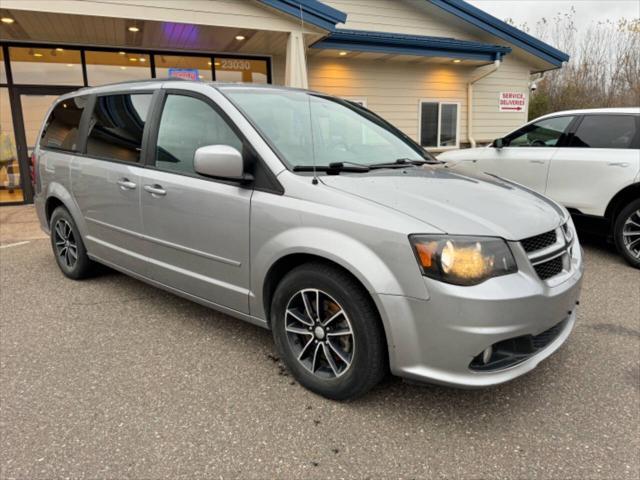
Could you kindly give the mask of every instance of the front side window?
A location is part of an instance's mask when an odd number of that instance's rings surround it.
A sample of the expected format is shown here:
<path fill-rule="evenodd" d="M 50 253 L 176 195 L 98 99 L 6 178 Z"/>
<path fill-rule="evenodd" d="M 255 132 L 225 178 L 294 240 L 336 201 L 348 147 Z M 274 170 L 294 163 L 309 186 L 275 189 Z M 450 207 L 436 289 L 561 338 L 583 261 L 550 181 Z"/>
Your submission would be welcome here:
<path fill-rule="evenodd" d="M 89 133 L 87 141 L 87 155 L 103 159 L 137 163 L 140 162 L 143 132 L 151 102 L 152 96 L 151 92 L 142 94 L 121 94 L 100 96 L 96 97 L 96 104 L 89 125 Z"/>
<path fill-rule="evenodd" d="M 242 141 L 233 131 L 222 116 L 211 106 L 202 100 L 189 96 L 169 94 L 166 99 L 160 122 L 157 142 L 155 166 L 162 170 L 195 175 L 193 163 L 196 150 L 201 147 L 211 145 L 223 145 L 232 146 L 242 153 Z"/>
<path fill-rule="evenodd" d="M 334 98 L 304 92 L 242 88 L 225 88 L 225 93 L 250 119 L 278 152 L 283 159 L 290 167 L 303 166 L 327 166 L 333 162 L 365 165 L 393 162 L 398 159 L 424 160 L 427 154 L 411 141 L 403 137 L 374 115 Z"/>
<path fill-rule="evenodd" d="M 420 145 L 427 148 L 433 148 L 458 147 L 458 118 L 459 104 L 455 103 L 424 101 L 420 103 Z"/>
<path fill-rule="evenodd" d="M 79 136 L 78 135 L 81 118 L 86 102 L 86 97 L 74 97 L 60 102 L 55 106 L 45 124 L 42 134 L 40 144 L 41 147 L 50 148 L 74 152 L 78 151 Z"/>
<path fill-rule="evenodd" d="M 585 148 L 600 148 L 623 149 L 631 148 L 635 138 L 638 133 L 636 127 L 636 118 L 632 115 L 587 115 L 583 119 L 572 138 L 570 144 L 571 147 Z"/>
<path fill-rule="evenodd" d="M 509 135 L 503 139 L 504 146 L 513 147 L 554 147 L 556 146 L 574 117 L 570 116 L 563 116 L 561 117 L 555 117 L 539 121 L 525 126 L 519 130 Z"/>

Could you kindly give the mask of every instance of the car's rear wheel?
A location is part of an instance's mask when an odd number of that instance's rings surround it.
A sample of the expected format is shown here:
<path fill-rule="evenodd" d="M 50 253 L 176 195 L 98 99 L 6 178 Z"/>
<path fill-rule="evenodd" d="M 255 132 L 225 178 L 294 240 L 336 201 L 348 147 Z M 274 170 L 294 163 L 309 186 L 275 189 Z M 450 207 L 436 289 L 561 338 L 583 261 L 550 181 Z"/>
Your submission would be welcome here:
<path fill-rule="evenodd" d="M 50 237 L 53 251 L 57 264 L 64 275 L 73 279 L 81 279 L 89 276 L 95 271 L 95 264 L 91 261 L 87 255 L 85 247 L 76 225 L 72 217 L 66 208 L 62 207 L 57 207 L 51 215 L 50 224 Z"/>
<path fill-rule="evenodd" d="M 271 324 L 277 349 L 282 359 L 299 383 L 314 392 L 329 398 L 339 400 L 354 398 L 367 392 L 382 379 L 386 371 L 387 357 L 384 336 L 377 311 L 365 289 L 347 273 L 335 267 L 321 263 L 309 263 L 296 268 L 287 274 L 276 288 L 271 307 Z"/>
<path fill-rule="evenodd" d="M 616 245 L 620 253 L 631 266 L 640 269 L 640 199 L 633 201 L 620 211 L 616 219 L 614 227 L 614 236 Z"/>

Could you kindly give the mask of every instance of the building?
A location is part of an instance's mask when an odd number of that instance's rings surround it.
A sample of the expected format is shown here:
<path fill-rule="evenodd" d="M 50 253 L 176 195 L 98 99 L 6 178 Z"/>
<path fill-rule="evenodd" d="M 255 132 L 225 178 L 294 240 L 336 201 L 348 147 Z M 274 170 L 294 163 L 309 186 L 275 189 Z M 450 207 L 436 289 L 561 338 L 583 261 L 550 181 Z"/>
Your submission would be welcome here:
<path fill-rule="evenodd" d="M 211 80 L 269 83 L 308 88 L 358 101 L 399 127 L 431 152 L 493 140 L 526 121 L 531 75 L 560 67 L 569 56 L 461 0 L 2 0 L 0 11 L 0 112 L 1 116 L 0 203 L 31 202 L 32 191 L 29 179 L 29 156 L 46 109 L 58 95 L 84 86 L 172 75 Z"/>

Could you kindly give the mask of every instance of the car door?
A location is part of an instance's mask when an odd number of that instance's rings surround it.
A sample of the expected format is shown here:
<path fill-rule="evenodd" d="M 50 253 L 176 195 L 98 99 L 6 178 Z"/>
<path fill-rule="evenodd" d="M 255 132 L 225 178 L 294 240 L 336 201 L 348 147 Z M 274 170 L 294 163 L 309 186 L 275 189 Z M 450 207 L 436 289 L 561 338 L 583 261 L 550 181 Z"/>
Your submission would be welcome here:
<path fill-rule="evenodd" d="M 639 116 L 631 114 L 589 114 L 581 117 L 569 138 L 567 147 L 560 148 L 552 160 L 548 178 L 547 195 L 567 207 L 576 209 L 586 214 L 595 215 L 604 215 L 606 207 L 615 194 L 634 181 L 640 167 L 640 153 L 638 144 L 640 139 Z"/>
<path fill-rule="evenodd" d="M 558 146 L 564 139 L 564 135 L 568 127 L 573 120 L 574 116 L 558 116 L 540 120 L 526 125 L 502 139 L 503 147 L 498 149 L 493 145 L 487 149 L 477 160 L 475 168 L 480 171 L 495 174 L 522 184 L 540 193 L 545 193 L 548 171 L 551 160 L 558 150 Z"/>
<path fill-rule="evenodd" d="M 150 141 L 154 149 L 148 160 L 149 164 L 142 177 L 142 215 L 149 258 L 150 278 L 163 284 L 216 304 L 242 312 L 248 312 L 249 290 L 249 219 L 252 190 L 237 182 L 229 182 L 203 177 L 195 172 L 193 162 L 195 151 L 200 147 L 208 145 L 229 145 L 243 152 L 243 141 L 222 111 L 210 98 L 184 90 L 166 90 L 154 135 Z"/>
<path fill-rule="evenodd" d="M 146 273 L 145 245 L 142 239 L 142 227 L 140 205 L 141 177 L 144 169 L 142 163 L 142 149 L 145 126 L 152 100 L 153 91 L 132 93 L 116 93 L 94 96 L 94 105 L 86 127 L 87 132 L 84 153 L 73 158 L 71 169 L 71 188 L 86 225 L 87 232 L 86 241 L 88 252 L 105 262 L 142 275 Z"/>

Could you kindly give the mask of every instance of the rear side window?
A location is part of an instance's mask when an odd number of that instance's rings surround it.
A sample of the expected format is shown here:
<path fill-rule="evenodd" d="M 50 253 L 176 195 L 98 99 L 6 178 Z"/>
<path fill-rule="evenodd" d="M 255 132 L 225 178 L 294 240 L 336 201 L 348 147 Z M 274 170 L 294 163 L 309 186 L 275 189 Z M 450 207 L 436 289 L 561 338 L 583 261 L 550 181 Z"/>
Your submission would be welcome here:
<path fill-rule="evenodd" d="M 193 163 L 195 152 L 200 147 L 210 145 L 226 145 L 231 146 L 242 152 L 242 141 L 233 131 L 220 114 L 204 101 L 188 96 L 169 94 L 166 99 L 160 122 L 157 143 L 155 164 L 157 168 L 167 171 L 190 174 L 195 174 Z"/>
<path fill-rule="evenodd" d="M 636 121 L 633 115 L 586 115 L 572 137 L 570 147 L 587 148 L 595 148 L 624 149 L 633 148 L 634 139 L 637 134 Z"/>
<path fill-rule="evenodd" d="M 74 152 L 78 152 L 79 134 L 79 125 L 86 101 L 86 97 L 75 97 L 60 102 L 54 107 L 44 127 L 40 143 L 40 147 L 50 148 Z"/>
<path fill-rule="evenodd" d="M 142 94 L 123 94 L 100 96 L 96 98 L 96 104 L 89 123 L 89 130 L 86 153 L 90 156 L 110 160 L 136 163 L 140 162 L 143 134 L 152 98 L 152 93 Z"/>

